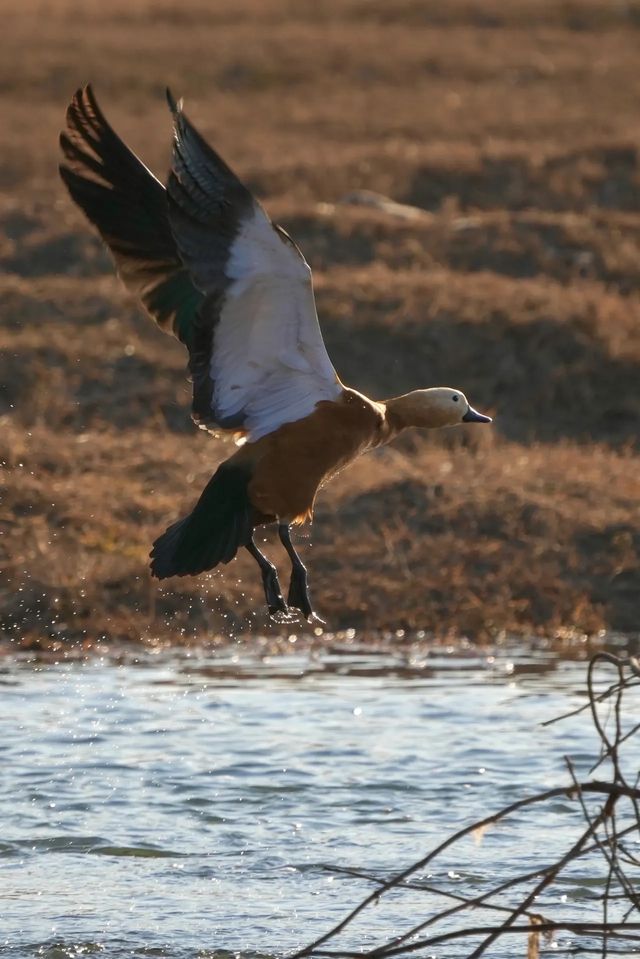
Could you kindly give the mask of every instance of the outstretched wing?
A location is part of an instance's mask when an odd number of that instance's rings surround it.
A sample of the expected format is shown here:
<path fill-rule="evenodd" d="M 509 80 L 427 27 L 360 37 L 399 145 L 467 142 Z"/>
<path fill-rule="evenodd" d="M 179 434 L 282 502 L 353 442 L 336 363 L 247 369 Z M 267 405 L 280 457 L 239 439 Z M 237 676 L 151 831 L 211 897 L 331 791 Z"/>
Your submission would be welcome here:
<path fill-rule="evenodd" d="M 147 310 L 163 329 L 174 334 L 189 347 L 191 340 L 194 319 L 204 299 L 202 292 L 195 287 L 179 255 L 171 230 L 165 188 L 115 133 L 105 119 L 97 103 L 91 87 L 87 86 L 75 94 L 67 111 L 67 126 L 60 138 L 64 159 L 59 171 L 72 197 L 96 227 L 113 254 L 120 275 L 128 287 L 139 296 Z"/>
<path fill-rule="evenodd" d="M 202 425 L 238 429 L 252 441 L 312 412 L 319 401 L 336 399 L 343 391 L 327 353 L 318 322 L 309 267 L 290 237 L 270 220 L 259 203 L 203 139 L 178 106 L 170 98 L 175 128 L 173 162 L 168 184 L 169 219 L 181 259 L 188 268 L 196 286 L 207 294 L 195 321 L 190 366 L 194 382 L 194 418 Z"/>
<path fill-rule="evenodd" d="M 193 385 L 193 419 L 204 428 L 237 430 L 253 440 L 310 413 L 319 401 L 336 398 L 342 389 L 325 349 L 316 314 L 310 270 L 294 243 L 280 227 L 273 225 L 262 208 L 221 158 L 208 146 L 170 97 L 175 124 L 174 158 L 167 190 L 113 131 L 100 110 L 90 85 L 75 94 L 67 113 L 67 130 L 60 135 L 64 159 L 59 171 L 73 199 L 97 227 L 115 259 L 120 276 L 162 328 L 175 334 L 188 347 Z"/>

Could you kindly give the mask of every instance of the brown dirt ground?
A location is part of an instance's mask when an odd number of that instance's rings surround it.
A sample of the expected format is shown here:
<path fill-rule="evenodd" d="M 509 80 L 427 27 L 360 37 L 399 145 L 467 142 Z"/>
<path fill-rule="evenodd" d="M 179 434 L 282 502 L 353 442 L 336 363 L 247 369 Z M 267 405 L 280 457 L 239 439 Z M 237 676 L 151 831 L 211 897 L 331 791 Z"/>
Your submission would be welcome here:
<path fill-rule="evenodd" d="M 21 645 L 93 643 L 100 639 L 190 640 L 268 631 L 256 569 L 244 556 L 214 575 L 157 586 L 147 575 L 148 546 L 165 525 L 190 506 L 229 445 L 213 442 L 191 425 L 182 347 L 156 330 L 118 283 L 107 256 L 57 180 L 57 134 L 72 90 L 90 79 L 115 126 L 161 176 L 167 167 L 171 128 L 162 95 L 165 83 L 187 98 L 191 116 L 299 242 L 315 271 L 319 309 L 330 351 L 345 381 L 378 397 L 445 382 L 465 390 L 476 407 L 496 414 L 493 428 L 470 427 L 437 435 L 410 435 L 359 462 L 322 493 L 310 537 L 298 537 L 310 562 L 316 603 L 332 627 L 370 635 L 396 629 L 484 639 L 505 633 L 527 634 L 640 630 L 639 434 L 640 414 L 640 4 L 599 0 L 448 0 L 356 0 L 112 1 L 26 0 L 3 8 L 3 55 L 0 64 L 0 459 L 4 464 L 0 541 L 2 635 Z M 413 218 L 339 202 L 347 194 L 367 188 L 425 211 Z"/>

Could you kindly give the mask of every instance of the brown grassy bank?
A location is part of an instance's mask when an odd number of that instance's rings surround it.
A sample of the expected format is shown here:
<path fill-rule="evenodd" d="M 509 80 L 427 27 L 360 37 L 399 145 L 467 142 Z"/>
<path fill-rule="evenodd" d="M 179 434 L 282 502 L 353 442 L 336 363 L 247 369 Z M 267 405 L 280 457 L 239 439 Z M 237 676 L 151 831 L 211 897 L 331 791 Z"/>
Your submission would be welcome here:
<path fill-rule="evenodd" d="M 478 408 L 496 412 L 495 427 L 424 437 L 413 435 L 362 461 L 323 492 L 310 539 L 301 541 L 310 561 L 317 606 L 334 628 L 430 630 L 437 634 L 547 633 L 566 627 L 587 631 L 640 629 L 639 433 L 640 417 L 640 78 L 637 70 L 640 6 L 593 0 L 560 4 L 529 0 L 501 3 L 360 2 L 125 3 L 73 5 L 62 0 L 30 0 L 2 14 L 7 53 L 0 65 L 0 456 L 4 464 L 0 521 L 0 605 L 4 636 L 25 643 L 125 638 L 206 637 L 265 629 L 260 588 L 252 563 L 242 558 L 211 578 L 150 584 L 145 566 L 149 543 L 165 525 L 191 504 L 226 449 L 192 428 L 182 350 L 141 315 L 113 275 L 110 262 L 57 181 L 57 135 L 70 92 L 91 78 L 114 125 L 162 176 L 167 164 L 171 129 L 161 93 L 166 82 L 187 97 L 191 115 L 300 243 L 315 272 L 319 308 L 330 351 L 344 380 L 379 397 L 426 384 L 448 383 L 463 388 Z M 347 193 L 372 189 L 424 210 L 409 219 L 339 202 Z"/>

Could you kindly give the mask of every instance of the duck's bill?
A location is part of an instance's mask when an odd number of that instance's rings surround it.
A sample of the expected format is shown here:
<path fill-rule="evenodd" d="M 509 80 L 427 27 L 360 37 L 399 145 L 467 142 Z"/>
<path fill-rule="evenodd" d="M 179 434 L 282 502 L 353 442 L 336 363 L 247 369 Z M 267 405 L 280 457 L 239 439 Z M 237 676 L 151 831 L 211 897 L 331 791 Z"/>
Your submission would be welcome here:
<path fill-rule="evenodd" d="M 483 423 L 487 423 L 492 422 L 492 418 L 477 411 L 471 407 L 470 407 L 462 418 L 462 421 L 466 423 L 472 422 Z"/>

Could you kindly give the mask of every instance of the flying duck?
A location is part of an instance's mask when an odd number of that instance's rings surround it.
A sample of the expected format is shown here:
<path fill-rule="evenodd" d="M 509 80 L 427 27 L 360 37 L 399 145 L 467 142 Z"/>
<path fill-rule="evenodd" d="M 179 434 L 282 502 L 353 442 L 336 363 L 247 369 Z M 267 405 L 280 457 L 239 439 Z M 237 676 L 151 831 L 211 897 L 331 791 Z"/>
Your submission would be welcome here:
<path fill-rule="evenodd" d="M 306 570 L 291 540 L 290 527 L 312 519 L 317 489 L 360 454 L 385 444 L 409 427 L 434 428 L 492 421 L 472 408 L 461 390 L 443 387 L 423 389 L 383 401 L 374 400 L 341 383 L 325 348 L 316 312 L 311 271 L 298 247 L 285 230 L 270 220 L 263 207 L 192 125 L 178 103 L 167 93 L 174 124 L 172 164 L 166 188 L 112 130 L 88 85 L 73 96 L 60 139 L 64 159 L 59 170 L 70 195 L 97 228 L 113 256 L 120 277 L 162 329 L 173 334 L 187 347 L 193 390 L 192 417 L 197 425 L 215 435 L 231 433 L 240 447 L 218 467 L 189 515 L 172 524 L 152 545 L 151 572 L 157 579 L 198 574 L 230 562 L 243 547 L 259 564 L 269 614 L 276 619 L 317 619 L 311 603 Z M 255 528 L 277 522 L 279 537 L 293 565 L 287 599 L 283 596 L 276 568 L 254 543 Z"/>

